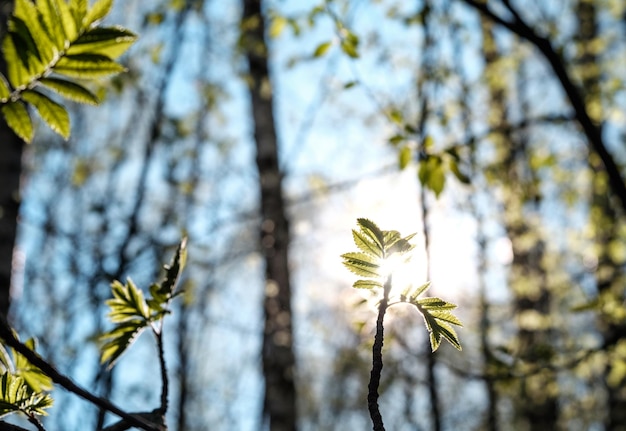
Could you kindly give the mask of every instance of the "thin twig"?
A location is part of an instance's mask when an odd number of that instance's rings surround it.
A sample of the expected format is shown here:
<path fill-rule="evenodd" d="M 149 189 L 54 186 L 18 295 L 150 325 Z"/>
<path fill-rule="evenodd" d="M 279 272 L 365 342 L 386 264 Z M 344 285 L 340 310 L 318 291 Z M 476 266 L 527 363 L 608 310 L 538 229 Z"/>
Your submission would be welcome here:
<path fill-rule="evenodd" d="M 165 359 L 163 337 L 163 321 L 161 320 L 160 330 L 158 332 L 154 331 L 156 338 L 157 342 L 158 352 L 161 374 L 162 385 L 161 396 L 160 410 L 164 415 L 167 411 L 168 405 L 168 399 L 169 383 L 166 364 Z"/>

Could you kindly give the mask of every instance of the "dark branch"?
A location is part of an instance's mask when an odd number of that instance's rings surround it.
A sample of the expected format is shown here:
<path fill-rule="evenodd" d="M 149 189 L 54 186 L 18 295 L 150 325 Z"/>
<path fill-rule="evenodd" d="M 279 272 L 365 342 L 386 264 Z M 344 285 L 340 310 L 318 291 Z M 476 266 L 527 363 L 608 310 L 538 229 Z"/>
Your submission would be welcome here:
<path fill-rule="evenodd" d="M 50 364 L 18 340 L 2 315 L 0 317 L 0 338 L 8 345 L 24 356 L 29 362 L 40 369 L 57 384 L 69 391 L 81 397 L 99 407 L 115 414 L 123 419 L 133 426 L 148 431 L 164 431 L 165 427 L 151 423 L 140 417 L 132 415 L 122 410 L 107 400 L 96 396 L 74 383 L 71 379 L 63 375 L 59 372 Z"/>
<path fill-rule="evenodd" d="M 601 126 L 595 124 L 587 111 L 584 100 L 579 89 L 574 83 L 566 69 L 562 57 L 556 52 L 549 39 L 538 35 L 520 16 L 507 0 L 504 4 L 513 17 L 512 21 L 506 20 L 493 12 L 486 4 L 476 0 L 461 0 L 498 24 L 503 26 L 535 46 L 544 56 L 552 68 L 574 110 L 576 119 L 583 130 L 591 147 L 601 159 L 607 174 L 613 193 L 619 198 L 622 208 L 626 212 L 626 183 L 617 164 L 607 149 L 603 139 Z"/>
<path fill-rule="evenodd" d="M 373 431 L 383 431 L 385 430 L 378 403 L 379 394 L 378 393 L 383 366 L 382 351 L 384 339 L 384 327 L 383 323 L 385 314 L 388 307 L 388 301 L 391 284 L 391 276 L 388 276 L 385 283 L 383 297 L 379 305 L 379 311 L 377 321 L 375 339 L 372 351 L 373 358 L 372 363 L 372 367 L 368 389 L 368 408 L 373 425 Z"/>

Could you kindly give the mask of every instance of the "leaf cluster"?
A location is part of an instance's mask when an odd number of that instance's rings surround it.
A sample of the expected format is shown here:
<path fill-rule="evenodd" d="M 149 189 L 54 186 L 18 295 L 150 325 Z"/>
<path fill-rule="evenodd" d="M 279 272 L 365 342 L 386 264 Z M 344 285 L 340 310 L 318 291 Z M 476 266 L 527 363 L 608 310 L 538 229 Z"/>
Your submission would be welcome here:
<path fill-rule="evenodd" d="M 30 363 L 25 357 L 14 350 L 8 351 L 0 344 L 0 417 L 13 413 L 20 412 L 30 417 L 47 415 L 45 410 L 53 405 L 53 400 L 48 393 L 53 387 L 52 380 L 37 367 Z M 34 351 L 36 346 L 35 339 L 30 339 L 24 344 L 30 349 Z"/>
<path fill-rule="evenodd" d="M 414 234 L 402 238 L 398 231 L 381 231 L 376 224 L 366 218 L 358 218 L 357 222 L 359 230 L 352 230 L 354 242 L 360 251 L 347 253 L 342 255 L 344 265 L 352 272 L 367 279 L 365 280 L 357 280 L 352 287 L 359 288 L 382 288 L 387 274 L 383 270 L 386 261 L 391 258 L 404 255 L 415 247 L 408 242 L 416 235 Z"/>
<path fill-rule="evenodd" d="M 0 74 L 0 110 L 10 128 L 26 142 L 30 142 L 35 131 L 27 106 L 32 106 L 53 131 L 67 139 L 70 134 L 70 122 L 68 113 L 64 106 L 56 102 L 48 95 L 50 91 L 75 102 L 98 105 L 99 99 L 82 83 L 124 71 L 124 67 L 114 60 L 122 54 L 133 44 L 137 37 L 130 31 L 119 26 L 101 27 L 97 23 L 109 13 L 114 0 L 97 0 L 89 9 L 87 0 L 38 0 L 35 4 L 30 0 L 16 0 L 14 12 L 8 23 L 8 31 L 2 41 L 2 50 L 7 66 L 7 76 Z"/>
<path fill-rule="evenodd" d="M 106 301 L 110 309 L 108 316 L 115 326 L 100 337 L 104 343 L 101 349 L 101 363 L 107 363 L 110 369 L 145 329 L 150 328 L 157 334 L 161 331 L 154 325 L 162 320 L 165 315 L 169 313 L 169 305 L 172 299 L 183 292 L 176 292 L 176 286 L 186 262 L 186 237 L 181 242 L 170 264 L 164 266 L 165 276 L 161 282 L 152 284 L 149 289 L 150 296 L 146 299 L 142 291 L 129 278 L 125 284 L 115 280 L 111 285 L 113 298 Z"/>
<path fill-rule="evenodd" d="M 403 257 L 406 263 L 410 258 L 409 252 L 415 247 L 409 242 L 416 234 L 403 237 L 395 230 L 383 231 L 374 223 L 366 218 L 357 219 L 358 230 L 352 230 L 353 238 L 359 251 L 342 254 L 343 263 L 349 270 L 359 276 L 365 278 L 356 281 L 352 287 L 368 289 L 384 288 L 391 274 L 385 273 L 384 268 L 387 260 Z M 462 346 L 452 325 L 462 326 L 461 321 L 450 312 L 457 306 L 436 297 L 429 297 L 419 298 L 430 286 L 429 282 L 417 287 L 409 286 L 401 293 L 399 302 L 389 304 L 406 303 L 414 305 L 424 318 L 425 324 L 430 336 L 431 350 L 436 351 L 444 338 L 460 351 Z"/>
<path fill-rule="evenodd" d="M 437 350 L 441 343 L 443 337 L 453 346 L 458 350 L 462 350 L 458 336 L 452 325 L 463 326 L 461 321 L 451 313 L 457 306 L 453 304 L 437 297 L 429 297 L 419 298 L 430 286 L 430 282 L 417 287 L 410 286 L 404 290 L 400 296 L 400 302 L 405 302 L 415 306 L 423 317 L 427 329 L 429 333 L 431 347 L 433 352 Z"/>

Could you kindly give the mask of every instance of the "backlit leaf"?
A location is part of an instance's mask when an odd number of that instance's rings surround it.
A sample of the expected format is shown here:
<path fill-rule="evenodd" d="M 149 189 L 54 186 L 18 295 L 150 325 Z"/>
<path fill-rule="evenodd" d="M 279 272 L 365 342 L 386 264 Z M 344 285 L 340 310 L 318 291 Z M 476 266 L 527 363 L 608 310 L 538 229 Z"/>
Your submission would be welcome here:
<path fill-rule="evenodd" d="M 326 54 L 326 53 L 332 45 L 332 41 L 330 41 L 319 44 L 314 51 L 313 57 L 317 58 L 322 56 Z"/>
<path fill-rule="evenodd" d="M 114 59 L 120 56 L 136 41 L 137 37 L 135 34 L 121 27 L 113 26 L 115 27 L 97 27 L 90 30 L 79 37 L 67 50 L 67 55 L 88 54 L 97 54 L 106 56 L 110 59 Z"/>
<path fill-rule="evenodd" d="M 39 113 L 41 117 L 49 126 L 52 130 L 66 139 L 68 139 L 70 135 L 70 123 L 69 114 L 63 106 L 53 101 L 48 97 L 35 91 L 30 90 L 22 93 L 22 98 L 33 106 Z"/>
<path fill-rule="evenodd" d="M 97 21 L 101 19 L 107 15 L 110 11 L 114 0 L 96 0 L 92 7 L 88 10 L 83 23 L 84 27 L 89 27 Z"/>
<path fill-rule="evenodd" d="M 376 257 L 381 258 L 384 256 L 383 249 L 378 243 L 379 242 L 374 241 L 368 236 L 361 232 L 352 229 L 353 237 L 354 241 L 358 248 L 364 252 Z"/>
<path fill-rule="evenodd" d="M 105 302 L 111 308 L 108 316 L 113 323 L 124 322 L 128 320 L 136 320 L 136 318 L 142 319 L 148 321 L 150 317 L 148 307 L 144 299 L 142 291 L 137 288 L 129 277 L 125 285 L 115 280 L 111 285 L 113 297 Z"/>
<path fill-rule="evenodd" d="M 42 370 L 32 364 L 22 355 L 14 350 L 12 350 L 14 361 L 14 374 L 24 379 L 25 383 L 35 392 L 50 391 L 53 387 L 52 379 L 45 374 Z M 36 341 L 32 338 L 23 343 L 31 350 L 36 351 Z"/>
<path fill-rule="evenodd" d="M 353 285 L 354 288 L 365 289 L 381 288 L 384 286 L 379 281 L 373 280 L 357 280 Z"/>
<path fill-rule="evenodd" d="M 412 159 L 412 151 L 410 147 L 409 146 L 405 146 L 400 149 L 399 154 L 399 169 L 402 170 L 406 168 L 408 166 Z"/>
<path fill-rule="evenodd" d="M 7 100 L 10 96 L 10 88 L 8 82 L 7 82 L 5 77 L 1 74 L 0 75 L 0 100 Z"/>
<path fill-rule="evenodd" d="M 86 79 L 99 78 L 124 71 L 124 67 L 105 56 L 99 55 L 80 54 L 73 56 L 66 56 L 60 59 L 55 68 L 54 71 L 60 74 L 81 79 Z"/>
<path fill-rule="evenodd" d="M 76 23 L 69 6 L 65 0 L 56 0 L 56 6 L 58 11 L 66 41 L 73 42 L 77 38 L 79 29 L 76 24 Z"/>
<path fill-rule="evenodd" d="M 24 62 L 27 60 L 18 54 L 12 35 L 10 33 L 3 39 L 2 47 L 7 65 L 7 72 L 9 81 L 14 88 L 16 88 L 26 84 L 29 82 L 29 74 Z"/>
<path fill-rule="evenodd" d="M 62 96 L 76 102 L 96 105 L 99 103 L 99 99 L 90 91 L 84 87 L 74 82 L 67 80 L 56 78 L 40 78 L 40 83 L 56 92 Z"/>
<path fill-rule="evenodd" d="M 65 49 L 65 37 L 59 12 L 56 4 L 56 0 L 37 0 L 37 6 L 47 33 L 58 50 L 62 50 Z"/>
<path fill-rule="evenodd" d="M 271 20 L 268 33 L 271 38 L 275 38 L 279 37 L 285 28 L 287 24 L 287 19 L 282 16 L 274 16 Z"/>
<path fill-rule="evenodd" d="M 106 343 L 101 348 L 101 363 L 108 363 L 107 368 L 112 368 L 121 356 L 147 326 L 145 321 L 135 319 L 120 323 L 111 331 L 104 334 L 100 339 Z"/>
<path fill-rule="evenodd" d="M 30 143 L 33 137 L 34 130 L 33 125 L 25 105 L 20 101 L 6 103 L 0 108 L 7 124 L 16 134 L 18 136 L 26 142 Z"/>
<path fill-rule="evenodd" d="M 364 218 L 358 218 L 357 221 L 362 233 L 367 236 L 370 240 L 374 241 L 378 247 L 382 250 L 384 250 L 384 239 L 383 234 L 376 224 L 369 220 Z"/>

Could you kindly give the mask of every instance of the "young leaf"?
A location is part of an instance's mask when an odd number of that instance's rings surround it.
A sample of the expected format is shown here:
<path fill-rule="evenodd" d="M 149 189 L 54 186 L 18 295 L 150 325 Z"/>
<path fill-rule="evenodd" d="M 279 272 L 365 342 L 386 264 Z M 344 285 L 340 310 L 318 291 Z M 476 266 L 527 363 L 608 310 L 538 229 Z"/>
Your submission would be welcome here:
<path fill-rule="evenodd" d="M 96 27 L 83 34 L 70 46 L 66 52 L 68 55 L 87 54 L 96 54 L 105 56 L 110 59 L 114 59 L 120 56 L 136 41 L 137 37 L 135 34 L 119 26 L 111 27 Z"/>
<path fill-rule="evenodd" d="M 57 9 L 56 0 L 37 0 L 37 7 L 47 33 L 51 41 L 58 51 L 65 50 L 65 37 L 58 8 Z"/>
<path fill-rule="evenodd" d="M 15 370 L 13 374 L 24 379 L 25 383 L 35 392 L 49 391 L 53 389 L 53 384 L 52 379 L 48 376 L 40 369 L 32 364 L 22 355 L 12 349 L 13 356 L 15 365 L 14 366 Z M 35 339 L 31 338 L 24 343 L 30 350 L 35 351 L 36 349 L 36 344 Z"/>
<path fill-rule="evenodd" d="M 0 377 L 0 417 L 16 412 L 21 412 L 30 415 L 46 415 L 45 409 L 51 407 L 53 403 L 52 398 L 47 394 L 34 391 L 28 387 L 23 378 L 13 375 L 8 372 L 4 372 Z"/>
<path fill-rule="evenodd" d="M 97 0 L 89 10 L 88 10 L 83 22 L 83 26 L 87 28 L 91 26 L 97 21 L 101 19 L 107 15 L 111 9 L 114 0 Z"/>
<path fill-rule="evenodd" d="M 86 16 L 88 7 L 88 0 L 75 0 L 70 2 L 70 9 L 74 18 L 77 28 L 82 29 L 83 27 L 83 21 Z"/>
<path fill-rule="evenodd" d="M 20 100 L 15 102 L 12 102 L 2 105 L 0 109 L 5 118 L 7 125 L 22 139 L 27 143 L 30 143 L 32 139 L 34 131 L 33 125 L 25 105 Z"/>
<path fill-rule="evenodd" d="M 317 46 L 313 54 L 313 57 L 316 58 L 321 57 L 326 54 L 326 53 L 332 45 L 332 41 L 328 41 L 320 44 Z"/>
<path fill-rule="evenodd" d="M 165 276 L 160 285 L 158 290 L 158 294 L 166 298 L 171 298 L 174 293 L 176 285 L 183 270 L 186 264 L 187 255 L 187 251 L 186 247 L 187 243 L 187 239 L 185 236 L 181 241 L 173 258 L 169 265 L 164 265 L 165 272 Z"/>
<path fill-rule="evenodd" d="M 30 0 L 16 0 L 14 13 L 12 19 L 12 27 L 16 30 L 23 22 L 24 29 L 21 33 L 32 41 L 35 49 L 34 52 L 43 65 L 47 64 L 54 58 L 54 48 L 46 32 L 42 26 L 36 6 Z"/>
<path fill-rule="evenodd" d="M 384 250 L 384 238 L 383 233 L 376 224 L 369 220 L 364 218 L 358 218 L 357 221 L 362 233 L 375 243 L 380 250 Z"/>
<path fill-rule="evenodd" d="M 126 350 L 147 326 L 146 320 L 132 319 L 123 322 L 119 324 L 112 330 L 104 334 L 99 338 L 106 343 L 101 348 L 101 363 L 108 363 L 107 369 L 111 369 L 117 361 Z"/>
<path fill-rule="evenodd" d="M 409 146 L 405 146 L 400 149 L 399 156 L 399 162 L 398 160 L 400 170 L 404 170 L 409 164 L 411 162 L 412 156 L 412 152 Z"/>
<path fill-rule="evenodd" d="M 10 90 L 8 82 L 7 82 L 5 77 L 1 74 L 0 75 L 0 102 L 6 103 L 8 100 L 10 96 Z"/>
<path fill-rule="evenodd" d="M 448 310 L 457 307 L 453 304 L 448 303 L 438 298 L 426 298 L 416 301 L 411 301 L 418 309 L 422 315 L 426 326 L 430 334 L 430 339 L 432 351 L 436 351 L 440 344 L 443 337 L 458 350 L 462 350 L 460 342 L 456 333 L 451 324 L 462 326 L 460 320 L 451 314 Z"/>
<path fill-rule="evenodd" d="M 26 58 L 19 54 L 14 41 L 14 35 L 10 33 L 5 36 L 2 45 L 2 50 L 4 54 L 7 65 L 7 73 L 9 81 L 14 88 L 17 88 L 28 83 L 30 79 L 29 72 L 25 64 Z"/>
<path fill-rule="evenodd" d="M 358 248 L 364 252 L 374 257 L 382 258 L 384 254 L 383 252 L 383 248 L 379 246 L 378 242 L 372 241 L 370 237 L 362 233 L 352 229 L 353 237 L 354 241 Z"/>
<path fill-rule="evenodd" d="M 52 130 L 68 140 L 70 133 L 70 122 L 69 115 L 65 108 L 44 95 L 35 91 L 29 90 L 22 93 L 22 99 L 35 107 L 44 121 L 49 125 Z"/>
<path fill-rule="evenodd" d="M 373 278 L 381 277 L 378 271 L 380 268 L 380 263 L 379 259 L 374 258 L 369 254 L 357 252 L 353 252 L 351 253 L 346 253 L 340 256 L 344 259 L 343 263 L 349 270 L 358 275 Z"/>
<path fill-rule="evenodd" d="M 79 31 L 71 11 L 68 5 L 65 0 L 56 0 L 56 5 L 61 21 L 62 26 L 66 41 L 73 42 L 77 38 Z"/>
<path fill-rule="evenodd" d="M 95 105 L 99 104 L 99 98 L 90 91 L 84 87 L 72 81 L 56 78 L 49 77 L 40 79 L 40 83 L 64 97 L 75 102 Z"/>
<path fill-rule="evenodd" d="M 384 286 L 379 281 L 371 280 L 357 280 L 353 285 L 354 288 L 365 289 L 381 288 Z"/>
<path fill-rule="evenodd" d="M 60 59 L 54 69 L 57 73 L 71 77 L 82 79 L 88 79 L 99 78 L 125 71 L 124 67 L 105 56 L 88 54 L 79 54 L 81 55 L 65 56 Z"/>
<path fill-rule="evenodd" d="M 106 304 L 111 308 L 108 317 L 115 323 L 124 322 L 138 318 L 148 322 L 150 318 L 148 307 L 144 299 L 143 294 L 129 277 L 126 284 L 122 285 L 119 281 L 114 281 L 111 286 L 112 288 L 113 298 L 106 301 Z"/>

